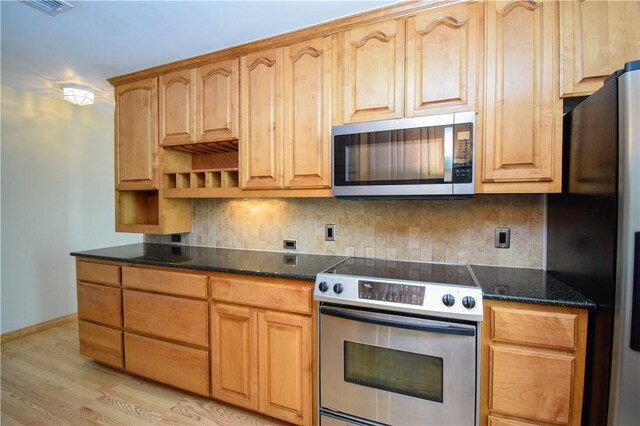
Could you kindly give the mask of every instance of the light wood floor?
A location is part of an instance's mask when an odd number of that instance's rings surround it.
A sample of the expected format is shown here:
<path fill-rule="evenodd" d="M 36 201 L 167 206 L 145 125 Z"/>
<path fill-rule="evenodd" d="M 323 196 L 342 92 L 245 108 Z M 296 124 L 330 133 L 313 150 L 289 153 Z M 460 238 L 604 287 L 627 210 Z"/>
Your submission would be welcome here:
<path fill-rule="evenodd" d="M 79 354 L 77 324 L 74 321 L 3 344 L 1 350 L 1 425 L 23 424 L 28 425 L 150 425 L 284 425 L 279 422 L 247 411 L 165 386 L 100 365 Z"/>

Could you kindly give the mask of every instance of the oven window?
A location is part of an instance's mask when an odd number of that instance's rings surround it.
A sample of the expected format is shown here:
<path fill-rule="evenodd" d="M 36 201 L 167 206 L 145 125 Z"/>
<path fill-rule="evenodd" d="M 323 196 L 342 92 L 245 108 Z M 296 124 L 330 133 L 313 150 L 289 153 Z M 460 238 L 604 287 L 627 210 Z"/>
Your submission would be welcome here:
<path fill-rule="evenodd" d="M 433 401 L 443 402 L 443 359 L 438 357 L 344 341 L 344 380 L 348 382 Z"/>

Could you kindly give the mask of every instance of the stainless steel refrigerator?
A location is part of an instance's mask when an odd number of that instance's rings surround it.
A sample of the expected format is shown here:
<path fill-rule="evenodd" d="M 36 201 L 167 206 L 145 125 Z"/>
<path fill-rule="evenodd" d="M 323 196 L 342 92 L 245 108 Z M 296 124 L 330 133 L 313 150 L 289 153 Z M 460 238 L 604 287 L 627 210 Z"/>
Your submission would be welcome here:
<path fill-rule="evenodd" d="M 594 301 L 598 308 L 589 314 L 588 341 L 582 423 L 588 425 L 640 425 L 640 61 L 632 61 L 610 77 L 602 88 L 577 105 L 564 117 L 563 166 L 563 189 L 561 194 L 549 195 L 547 199 L 547 270 Z"/>

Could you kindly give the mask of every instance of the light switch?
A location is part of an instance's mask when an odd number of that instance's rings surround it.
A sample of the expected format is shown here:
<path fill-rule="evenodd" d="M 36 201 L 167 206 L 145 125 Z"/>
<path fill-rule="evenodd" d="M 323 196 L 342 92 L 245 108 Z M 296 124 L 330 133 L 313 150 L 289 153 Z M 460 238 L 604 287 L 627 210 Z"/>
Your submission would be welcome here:
<path fill-rule="evenodd" d="M 502 227 L 495 227 L 495 248 L 510 248 L 510 228 Z"/>

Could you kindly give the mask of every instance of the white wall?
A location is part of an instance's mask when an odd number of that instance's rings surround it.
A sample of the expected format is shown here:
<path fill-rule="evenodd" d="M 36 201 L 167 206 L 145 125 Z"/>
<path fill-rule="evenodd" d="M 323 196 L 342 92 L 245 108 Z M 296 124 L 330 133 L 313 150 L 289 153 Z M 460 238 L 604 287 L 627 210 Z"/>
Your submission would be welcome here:
<path fill-rule="evenodd" d="M 0 332 L 4 333 L 76 312 L 76 303 L 74 257 L 68 256 L 70 252 L 143 241 L 139 234 L 118 234 L 114 232 L 113 121 L 113 106 L 106 104 L 78 107 L 64 101 L 23 92 L 3 86 L 1 94 L 1 231 L 1 317 Z"/>

